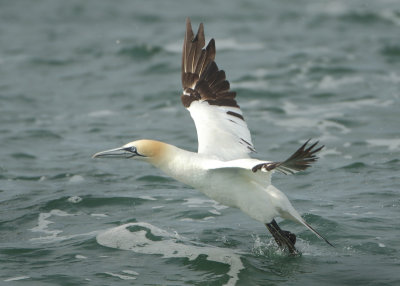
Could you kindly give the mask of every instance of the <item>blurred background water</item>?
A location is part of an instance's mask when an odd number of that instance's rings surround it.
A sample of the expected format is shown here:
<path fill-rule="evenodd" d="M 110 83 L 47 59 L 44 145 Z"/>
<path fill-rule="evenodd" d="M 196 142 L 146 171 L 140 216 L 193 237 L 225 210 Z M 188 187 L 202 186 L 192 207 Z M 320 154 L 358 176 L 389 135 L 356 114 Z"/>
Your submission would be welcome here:
<path fill-rule="evenodd" d="M 399 199 L 400 141 L 399 129 L 400 61 L 400 2 L 393 0 L 371 1 L 362 0 L 238 1 L 82 1 L 0 1 L 0 285 L 400 285 Z M 294 176 L 274 175 L 274 184 L 287 194 L 304 218 L 337 247 L 330 248 L 303 227 L 287 221 L 280 221 L 282 227 L 298 234 L 299 257 L 289 257 L 278 250 L 264 226 L 236 210 L 219 205 L 198 192 L 167 177 L 148 165 L 128 160 L 91 160 L 92 153 L 142 138 L 154 138 L 194 151 L 197 147 L 196 133 L 189 114 L 180 103 L 180 59 L 186 19 L 189 15 L 196 30 L 200 22 L 204 22 L 207 39 L 216 38 L 218 66 L 226 72 L 251 130 L 258 157 L 273 160 L 284 159 L 308 138 L 319 139 L 326 147 L 313 168 Z"/>

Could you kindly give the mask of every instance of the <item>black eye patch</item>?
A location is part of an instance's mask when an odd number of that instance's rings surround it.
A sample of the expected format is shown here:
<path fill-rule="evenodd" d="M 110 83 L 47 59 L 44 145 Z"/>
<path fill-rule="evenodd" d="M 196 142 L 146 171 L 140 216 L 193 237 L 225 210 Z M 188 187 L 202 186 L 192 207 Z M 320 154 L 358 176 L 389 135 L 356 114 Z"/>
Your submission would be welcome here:
<path fill-rule="evenodd" d="M 124 151 L 132 153 L 132 155 L 127 158 L 130 158 L 135 156 L 146 157 L 143 155 L 138 153 L 136 147 L 134 146 L 130 147 L 128 147 L 123 149 Z"/>
<path fill-rule="evenodd" d="M 124 149 L 126 151 L 137 154 L 137 150 L 136 147 L 132 146 L 133 147 L 128 147 Z"/>

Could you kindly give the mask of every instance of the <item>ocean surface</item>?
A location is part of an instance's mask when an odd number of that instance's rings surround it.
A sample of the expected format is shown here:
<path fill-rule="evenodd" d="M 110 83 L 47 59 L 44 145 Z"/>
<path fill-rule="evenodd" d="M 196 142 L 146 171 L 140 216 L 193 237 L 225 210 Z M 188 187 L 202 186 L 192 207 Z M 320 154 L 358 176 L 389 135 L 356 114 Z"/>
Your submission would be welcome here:
<path fill-rule="evenodd" d="M 336 0 L 267 1 L 261 0 L 237 1 L 114 1 L 96 0 L 86 1 L 21 0 L 0 2 L 0 285 L 400 285 L 400 1 Z M 257 159 L 284 160 L 307 139 L 319 140 L 325 147 L 318 162 L 305 172 L 290 176 L 275 174 L 272 183 L 286 194 L 304 218 L 336 246 L 330 247 L 301 225 L 278 219 L 282 227 L 296 234 L 301 255 L 293 257 L 279 250 L 265 227 L 237 210 L 218 204 L 197 191 L 167 177 L 149 165 L 132 160 L 114 159 L 90 159 L 94 153 L 142 138 L 158 139 L 192 151 L 197 149 L 196 131 L 190 116 L 180 102 L 181 86 L 180 82 L 181 48 L 188 15 L 195 29 L 203 21 L 207 39 L 216 38 L 218 67 L 225 70 L 252 133 Z"/>

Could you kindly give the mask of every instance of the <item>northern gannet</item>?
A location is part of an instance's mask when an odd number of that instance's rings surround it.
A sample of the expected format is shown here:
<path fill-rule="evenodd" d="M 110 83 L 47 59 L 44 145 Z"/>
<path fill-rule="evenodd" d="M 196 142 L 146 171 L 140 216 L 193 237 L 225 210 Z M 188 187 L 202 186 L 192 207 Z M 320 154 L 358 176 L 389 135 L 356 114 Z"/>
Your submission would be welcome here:
<path fill-rule="evenodd" d="M 295 247 L 296 238 L 295 234 L 281 229 L 274 218 L 279 216 L 300 223 L 326 242 L 333 245 L 309 225 L 294 208 L 285 194 L 271 184 L 271 175 L 275 170 L 285 174 L 292 174 L 307 168 L 318 158 L 314 155 L 324 147 L 317 147 L 318 142 L 311 144 L 307 141 L 285 161 L 279 162 L 268 161 L 251 158 L 249 154 L 255 151 L 249 130 L 243 116 L 242 112 L 235 99 L 236 93 L 230 90 L 230 84 L 226 79 L 225 72 L 219 69 L 215 61 L 216 52 L 214 39 L 210 40 L 206 48 L 202 22 L 195 37 L 192 29 L 190 19 L 187 17 L 182 59 L 182 79 L 183 93 L 181 97 L 182 104 L 188 110 L 195 123 L 198 139 L 198 152 L 191 152 L 163 142 L 144 139 L 131 142 L 121 147 L 96 153 L 93 157 L 112 157 L 117 156 L 145 161 L 160 169 L 168 175 L 200 191 L 212 199 L 224 205 L 237 208 L 256 220 L 265 224 L 279 246 L 293 254 L 299 253 Z"/>

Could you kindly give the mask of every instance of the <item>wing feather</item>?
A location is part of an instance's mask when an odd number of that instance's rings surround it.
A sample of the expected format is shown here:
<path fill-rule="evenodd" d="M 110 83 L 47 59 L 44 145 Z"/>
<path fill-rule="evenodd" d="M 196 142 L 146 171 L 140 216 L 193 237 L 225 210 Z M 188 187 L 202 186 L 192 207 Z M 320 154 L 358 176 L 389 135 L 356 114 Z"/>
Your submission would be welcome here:
<path fill-rule="evenodd" d="M 309 139 L 287 159 L 282 162 L 270 162 L 262 163 L 257 165 L 252 168 L 253 172 L 264 169 L 267 171 L 271 171 L 275 169 L 279 171 L 284 174 L 293 174 L 306 169 L 311 166 L 311 164 L 317 160 L 318 158 L 315 153 L 319 152 L 324 146 L 323 145 L 316 148 L 319 142 L 317 141 L 309 146 L 307 146 L 310 140 Z"/>
<path fill-rule="evenodd" d="M 230 90 L 230 85 L 223 70 L 220 70 L 215 62 L 216 51 L 214 38 L 210 40 L 206 48 L 204 48 L 205 44 L 204 29 L 203 24 L 199 24 L 198 34 L 194 35 L 189 17 L 186 22 L 186 30 L 182 54 L 182 79 L 183 93 L 181 97 L 182 104 L 189 110 L 196 126 L 198 138 L 198 152 L 204 154 L 212 155 L 217 157 L 222 160 L 230 160 L 244 158 L 248 157 L 248 153 L 255 151 L 248 128 L 240 108 L 235 99 L 236 93 Z"/>

